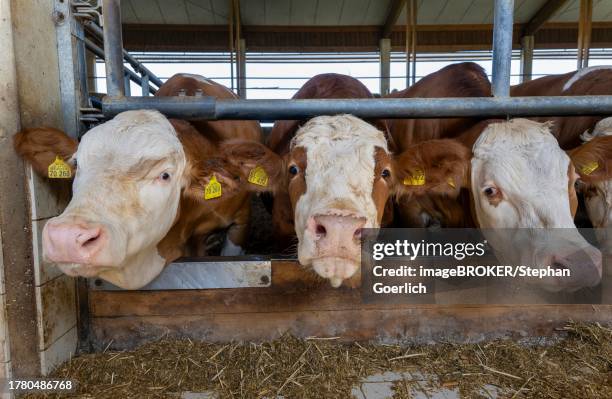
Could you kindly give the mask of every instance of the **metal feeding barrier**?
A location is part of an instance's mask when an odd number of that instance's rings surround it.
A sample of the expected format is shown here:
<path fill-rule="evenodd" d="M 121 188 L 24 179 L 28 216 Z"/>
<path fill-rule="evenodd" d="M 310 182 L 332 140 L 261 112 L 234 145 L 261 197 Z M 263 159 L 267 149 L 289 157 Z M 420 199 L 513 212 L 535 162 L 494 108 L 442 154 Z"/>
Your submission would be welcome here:
<path fill-rule="evenodd" d="M 124 79 L 120 0 L 103 0 L 104 46 L 108 95 L 103 99 L 102 108 L 105 116 L 110 117 L 127 110 L 140 109 L 156 109 L 171 117 L 191 119 L 195 118 L 212 120 L 223 119 L 252 119 L 264 121 L 279 119 L 302 119 L 320 115 L 329 115 L 346 113 L 365 118 L 430 118 L 476 116 L 489 117 L 574 115 L 599 115 L 612 114 L 612 96 L 569 96 L 509 97 L 514 0 L 495 0 L 493 39 L 493 64 L 492 87 L 493 97 L 459 98 L 355 99 L 283 100 L 221 100 L 211 97 L 169 97 L 159 98 L 126 96 Z"/>

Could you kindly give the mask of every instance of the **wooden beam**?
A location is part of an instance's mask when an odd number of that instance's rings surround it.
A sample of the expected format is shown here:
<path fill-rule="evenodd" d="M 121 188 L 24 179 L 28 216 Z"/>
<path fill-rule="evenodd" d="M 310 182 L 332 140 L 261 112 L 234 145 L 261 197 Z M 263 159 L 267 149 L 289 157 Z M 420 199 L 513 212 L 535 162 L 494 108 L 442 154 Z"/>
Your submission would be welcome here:
<path fill-rule="evenodd" d="M 566 4 L 568 0 L 548 0 L 534 15 L 527 23 L 523 29 L 522 36 L 533 36 L 544 24 L 546 22 Z"/>
<path fill-rule="evenodd" d="M 162 336 L 185 337 L 225 342 L 271 340 L 286 332 L 302 337 L 314 336 L 323 337 L 338 336 L 341 342 L 395 340 L 423 343 L 438 340 L 461 342 L 505 337 L 509 335 L 550 336 L 569 320 L 608 323 L 612 321 L 612 305 L 481 305 L 479 301 L 484 298 L 506 298 L 507 293 L 470 288 L 465 292 L 454 286 L 450 289 L 436 288 L 436 304 L 376 303 L 364 301 L 361 289 L 331 288 L 328 283 L 302 267 L 294 261 L 272 261 L 272 286 L 265 288 L 217 289 L 166 291 L 90 291 L 91 338 L 94 349 L 102 350 L 112 341 L 110 349 L 129 349 Z M 447 305 L 458 298 L 475 302 L 463 305 Z"/>
<path fill-rule="evenodd" d="M 242 25 L 242 31 L 248 42 L 249 51 L 260 52 L 323 52 L 327 51 L 340 52 L 378 52 L 380 36 L 380 25 L 362 26 L 264 26 Z M 155 51 L 220 52 L 227 51 L 229 40 L 227 25 L 139 25 L 129 24 L 123 26 L 124 47 L 129 51 Z M 419 25 L 418 27 L 418 38 L 417 49 L 418 53 L 431 52 L 448 52 L 460 50 L 491 50 L 492 27 L 490 24 L 449 25 Z M 576 22 L 569 23 L 546 23 L 535 35 L 535 48 L 540 49 L 558 49 L 575 48 L 578 29 Z M 592 47 L 603 48 L 612 47 L 612 22 L 593 22 Z M 405 25 L 395 27 L 390 37 L 393 51 L 405 51 Z M 515 39 L 514 48 L 520 48 L 520 33 L 523 26 L 515 23 Z"/>
<path fill-rule="evenodd" d="M 392 0 L 388 10 L 387 16 L 381 30 L 381 39 L 389 38 L 406 2 L 406 0 Z"/>

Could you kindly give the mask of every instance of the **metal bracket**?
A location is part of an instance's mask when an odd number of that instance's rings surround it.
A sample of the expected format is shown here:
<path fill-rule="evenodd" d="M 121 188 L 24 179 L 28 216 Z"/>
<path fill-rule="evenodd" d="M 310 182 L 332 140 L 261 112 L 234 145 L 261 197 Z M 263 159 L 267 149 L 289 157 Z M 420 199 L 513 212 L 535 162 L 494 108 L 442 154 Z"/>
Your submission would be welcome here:
<path fill-rule="evenodd" d="M 271 286 L 271 260 L 256 256 L 246 257 L 226 257 L 207 260 L 201 260 L 181 259 L 168 265 L 156 279 L 141 289 L 146 291 L 157 290 L 219 289 L 230 288 L 267 287 Z M 100 279 L 88 279 L 90 290 L 122 290 L 112 284 Z"/>
<path fill-rule="evenodd" d="M 73 11 L 72 16 L 89 20 L 98 21 L 102 25 L 101 9 L 102 7 L 100 0 L 96 0 L 91 2 L 73 0 L 70 5 L 73 7 Z"/>

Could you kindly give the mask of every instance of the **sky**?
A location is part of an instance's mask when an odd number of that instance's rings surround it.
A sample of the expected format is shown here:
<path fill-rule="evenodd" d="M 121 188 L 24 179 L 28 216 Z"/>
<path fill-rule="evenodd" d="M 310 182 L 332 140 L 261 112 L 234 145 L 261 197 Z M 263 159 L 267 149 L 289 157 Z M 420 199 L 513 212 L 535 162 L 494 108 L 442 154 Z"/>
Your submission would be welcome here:
<path fill-rule="evenodd" d="M 246 73 L 247 77 L 247 99 L 290 99 L 297 90 L 308 78 L 321 73 L 339 73 L 349 75 L 359 79 L 374 93 L 379 93 L 379 62 L 343 62 L 339 63 L 321 62 L 261 63 L 249 62 L 247 53 Z M 228 87 L 230 86 L 230 63 L 144 63 L 147 67 L 161 79 L 164 80 L 176 73 L 192 73 L 211 78 Z M 572 59 L 539 59 L 535 58 L 533 64 L 533 71 L 534 77 L 543 75 L 569 72 L 576 69 L 576 61 Z M 406 87 L 404 75 L 405 75 L 405 62 L 391 62 L 391 88 L 400 90 Z M 416 73 L 417 77 L 426 75 L 454 62 L 446 61 L 417 62 Z M 105 92 L 104 64 L 98 63 L 96 69 L 97 92 Z M 519 59 L 512 59 L 511 84 L 519 84 L 520 63 Z M 608 59 L 604 58 L 591 59 L 589 65 L 612 65 L 612 53 Z M 476 61 L 491 75 L 491 60 Z M 141 95 L 141 90 L 136 84 L 131 83 L 132 95 Z"/>

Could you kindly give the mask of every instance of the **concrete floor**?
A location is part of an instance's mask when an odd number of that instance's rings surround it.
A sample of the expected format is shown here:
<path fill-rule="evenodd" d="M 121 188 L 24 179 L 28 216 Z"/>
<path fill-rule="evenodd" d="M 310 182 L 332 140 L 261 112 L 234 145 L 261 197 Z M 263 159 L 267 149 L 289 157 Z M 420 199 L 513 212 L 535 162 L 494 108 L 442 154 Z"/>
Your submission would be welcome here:
<path fill-rule="evenodd" d="M 411 388 L 410 399 L 457 399 L 461 398 L 458 388 L 432 388 L 428 386 L 431 379 L 419 372 L 415 371 L 402 373 L 386 372 L 370 376 L 365 379 L 357 386 L 353 388 L 352 395 L 354 399 L 391 399 L 393 395 L 393 384 L 398 381 L 405 380 L 410 381 Z M 183 392 L 180 399 L 215 399 L 218 397 L 212 392 Z M 488 385 L 482 388 L 481 393 L 484 398 L 495 398 L 499 396 L 499 392 L 496 386 Z M 275 399 L 284 399 L 284 396 L 279 396 Z"/>

